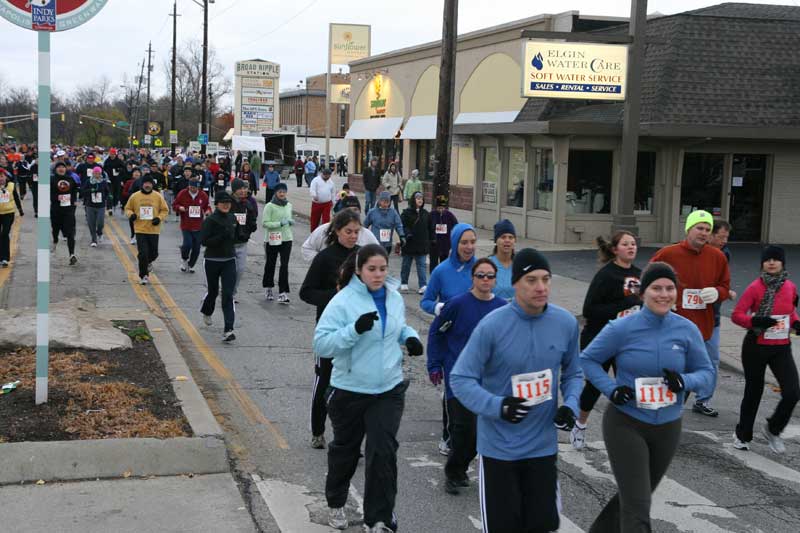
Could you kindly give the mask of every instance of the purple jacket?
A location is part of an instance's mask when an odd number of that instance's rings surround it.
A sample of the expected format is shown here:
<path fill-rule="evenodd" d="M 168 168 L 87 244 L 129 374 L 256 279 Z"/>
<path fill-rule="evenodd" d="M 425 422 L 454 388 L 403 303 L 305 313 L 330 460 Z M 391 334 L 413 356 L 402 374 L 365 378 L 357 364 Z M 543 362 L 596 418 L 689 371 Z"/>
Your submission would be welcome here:
<path fill-rule="evenodd" d="M 438 210 L 434 209 L 430 213 L 431 227 L 431 231 L 435 237 L 436 247 L 440 258 L 446 258 L 449 256 L 451 247 L 451 232 L 453 228 L 458 222 L 457 218 L 450 211 L 446 209 L 440 214 Z M 445 234 L 436 233 L 436 226 L 439 224 L 446 224 L 447 230 Z"/>

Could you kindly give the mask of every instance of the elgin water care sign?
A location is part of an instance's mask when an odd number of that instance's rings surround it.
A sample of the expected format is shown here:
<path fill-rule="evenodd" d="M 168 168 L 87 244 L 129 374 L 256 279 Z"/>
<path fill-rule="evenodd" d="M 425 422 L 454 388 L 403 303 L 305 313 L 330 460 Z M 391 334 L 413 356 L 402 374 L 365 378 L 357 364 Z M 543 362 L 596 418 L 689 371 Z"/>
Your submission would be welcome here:
<path fill-rule="evenodd" d="M 620 101 L 625 100 L 627 63 L 627 45 L 588 44 L 582 43 L 559 43 L 531 40 L 523 43 L 523 66 L 522 97 L 533 97 L 560 98 L 591 100 L 611 100 Z"/>

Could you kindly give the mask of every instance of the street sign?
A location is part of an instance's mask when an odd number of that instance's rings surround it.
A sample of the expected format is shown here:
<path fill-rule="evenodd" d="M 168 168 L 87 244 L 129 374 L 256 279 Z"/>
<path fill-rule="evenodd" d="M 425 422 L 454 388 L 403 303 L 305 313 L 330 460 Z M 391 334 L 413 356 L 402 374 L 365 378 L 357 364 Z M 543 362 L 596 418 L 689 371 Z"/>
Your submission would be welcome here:
<path fill-rule="evenodd" d="M 208 142 L 207 145 L 206 153 L 213 154 L 211 153 L 216 153 L 220 150 L 219 142 Z"/>
<path fill-rule="evenodd" d="M 157 137 L 154 141 L 154 146 L 158 147 L 162 147 L 163 146 L 163 142 L 162 139 Z"/>
<path fill-rule="evenodd" d="M 198 152 L 201 150 L 201 146 L 199 142 L 195 141 L 191 141 L 189 144 L 189 148 L 188 146 L 190 152 Z"/>
<path fill-rule="evenodd" d="M 28 2 L 31 6 L 32 24 L 31 29 L 38 31 L 56 31 L 56 11 L 55 0 L 35 0 L 32 2 Z"/>
<path fill-rule="evenodd" d="M 202 145 L 207 145 L 208 143 L 208 135 L 209 134 L 205 133 L 203 134 L 199 134 L 196 141 Z"/>
<path fill-rule="evenodd" d="M 37 31 L 63 31 L 72 29 L 86 22 L 98 13 L 109 0 L 0 0 L 0 16 L 21 27 Z"/>
<path fill-rule="evenodd" d="M 144 136 L 144 144 L 146 145 L 150 145 L 152 140 L 152 139 L 151 135 L 147 134 L 145 135 Z"/>
<path fill-rule="evenodd" d="M 139 146 L 140 144 L 140 143 L 138 139 L 134 139 L 132 143 L 134 147 L 135 146 Z"/>
<path fill-rule="evenodd" d="M 177 144 L 178 142 L 178 130 L 170 130 L 169 133 L 169 140 L 170 144 Z"/>

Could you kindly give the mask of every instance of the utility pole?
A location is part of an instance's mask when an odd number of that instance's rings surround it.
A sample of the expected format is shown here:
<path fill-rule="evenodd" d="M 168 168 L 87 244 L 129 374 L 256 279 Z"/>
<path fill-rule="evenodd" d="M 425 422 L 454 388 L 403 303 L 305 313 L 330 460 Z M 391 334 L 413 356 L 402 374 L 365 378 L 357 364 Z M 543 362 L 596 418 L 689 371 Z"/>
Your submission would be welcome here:
<path fill-rule="evenodd" d="M 435 156 L 435 170 L 433 189 L 433 203 L 435 206 L 436 198 L 443 197 L 449 200 L 450 156 L 452 133 L 455 65 L 456 57 L 457 30 L 458 0 L 445 0 L 444 5 L 441 55 L 440 62 L 440 77 L 436 131 L 436 137 L 434 150 Z"/>
<path fill-rule="evenodd" d="M 179 16 L 177 13 L 177 0 L 174 1 L 172 16 L 173 20 L 172 60 L 171 81 L 171 115 L 170 130 L 176 130 L 176 65 L 177 29 L 177 17 Z M 173 155 L 176 153 L 176 143 L 171 143 L 171 151 Z"/>
<path fill-rule="evenodd" d="M 213 91 L 213 84 L 209 83 L 208 93 L 209 105 L 208 113 L 209 127 L 208 132 L 209 130 L 209 140 L 210 138 L 210 130 L 213 125 L 214 110 Z"/>
<path fill-rule="evenodd" d="M 150 108 L 151 102 L 150 98 L 151 80 L 151 76 L 152 66 L 151 61 L 152 51 L 151 42 L 149 42 L 148 47 L 147 54 L 148 52 L 147 69 L 148 74 L 147 79 L 147 84 L 146 115 L 146 119 L 149 126 L 150 120 Z"/>
<path fill-rule="evenodd" d="M 207 80 L 208 41 L 208 10 L 209 0 L 203 0 L 203 50 L 202 73 L 201 104 L 201 116 L 200 133 L 203 134 L 207 133 L 207 118 L 206 114 L 207 106 L 207 95 L 208 91 Z M 201 154 L 206 154 L 206 145 L 201 145 Z"/>
<path fill-rule="evenodd" d="M 132 133 L 132 137 L 136 135 L 136 129 L 138 125 L 139 112 L 140 106 L 140 98 L 143 80 L 144 69 L 145 63 L 143 58 L 141 65 L 140 75 L 138 78 L 138 84 L 137 88 L 135 109 Z"/>

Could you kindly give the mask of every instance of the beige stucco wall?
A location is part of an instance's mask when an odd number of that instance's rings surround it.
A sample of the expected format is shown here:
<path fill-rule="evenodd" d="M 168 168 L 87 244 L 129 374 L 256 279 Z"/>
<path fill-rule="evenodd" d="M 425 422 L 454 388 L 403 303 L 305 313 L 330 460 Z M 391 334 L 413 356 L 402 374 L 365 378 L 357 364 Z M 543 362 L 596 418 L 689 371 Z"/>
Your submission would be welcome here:
<path fill-rule="evenodd" d="M 475 166 L 474 151 L 472 146 L 463 146 L 456 149 L 458 153 L 457 166 L 458 185 L 472 186 L 474 184 L 475 176 Z"/>
<path fill-rule="evenodd" d="M 459 112 L 484 112 L 507 111 L 519 111 L 526 102 L 520 95 L 519 84 L 510 83 L 510 81 L 522 79 L 521 68 L 518 62 L 506 53 L 492 53 L 484 58 L 472 72 L 460 92 L 459 107 Z M 502 79 L 503 83 L 497 83 Z"/>
<path fill-rule="evenodd" d="M 430 115 L 434 115 L 437 113 L 438 101 L 439 83 L 440 67 L 431 64 L 422 74 L 414 90 L 411 105 L 411 116 Z"/>
<path fill-rule="evenodd" d="M 796 150 L 791 151 L 782 151 L 775 153 L 773 163 L 773 177 L 771 187 L 771 208 L 764 220 L 770 219 L 768 238 L 770 242 L 788 244 L 800 244 L 800 211 L 798 207 L 800 203 L 800 153 Z"/>

